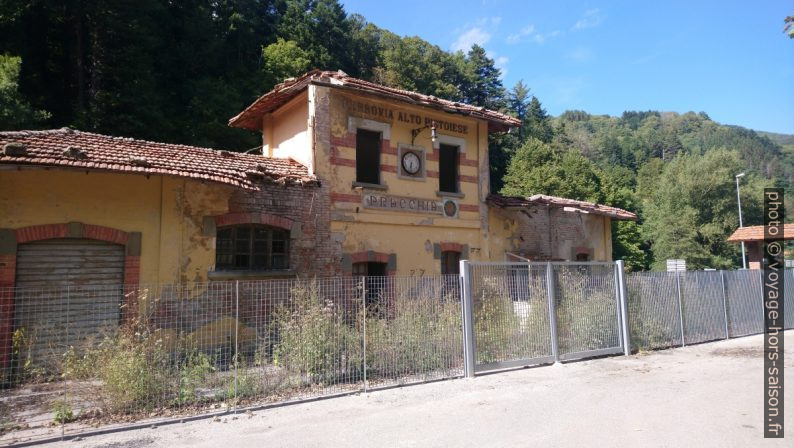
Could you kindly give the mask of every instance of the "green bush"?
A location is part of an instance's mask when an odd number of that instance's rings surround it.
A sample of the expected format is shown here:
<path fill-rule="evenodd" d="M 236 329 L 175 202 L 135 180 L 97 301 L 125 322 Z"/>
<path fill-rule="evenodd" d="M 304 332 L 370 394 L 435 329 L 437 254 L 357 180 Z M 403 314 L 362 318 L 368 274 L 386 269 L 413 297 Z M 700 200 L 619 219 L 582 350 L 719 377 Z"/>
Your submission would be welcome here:
<path fill-rule="evenodd" d="M 106 339 L 99 347 L 97 375 L 102 382 L 101 396 L 110 411 L 117 412 L 129 412 L 152 409 L 163 406 L 169 401 L 169 378 L 172 371 L 170 365 L 170 355 L 162 347 L 160 341 L 150 342 L 131 336 L 123 335 L 115 339 Z"/>
<path fill-rule="evenodd" d="M 55 423 L 62 424 L 69 423 L 75 420 L 75 416 L 73 412 L 72 406 L 66 400 L 60 399 L 52 403 L 53 420 Z"/>
<path fill-rule="evenodd" d="M 201 397 L 197 394 L 197 389 L 202 386 L 206 386 L 208 375 L 215 370 L 210 357 L 206 354 L 200 351 L 196 351 L 186 356 L 184 363 L 179 366 L 177 370 L 179 378 L 179 382 L 175 404 L 180 405 L 194 403 L 201 401 Z"/>
<path fill-rule="evenodd" d="M 495 283 L 483 285 L 474 298 L 474 326 L 476 353 L 476 359 L 478 363 L 487 363 L 515 358 L 518 354 L 514 350 L 514 345 L 521 332 L 521 323 L 519 317 L 514 310 L 513 303 L 508 290 Z"/>
<path fill-rule="evenodd" d="M 401 296 L 390 303 L 388 319 L 376 317 L 377 313 L 372 313 L 367 319 L 367 365 L 368 375 L 386 377 L 424 373 L 456 367 L 461 363 L 462 353 L 462 333 L 460 319 L 460 308 L 457 302 L 444 301 L 433 297 L 411 297 Z"/>
<path fill-rule="evenodd" d="M 354 325 L 347 323 L 350 319 L 338 305 L 321 297 L 315 282 L 295 287 L 291 291 L 292 301 L 277 308 L 273 322 L 276 328 L 276 342 L 273 354 L 274 363 L 296 374 L 308 375 L 322 381 L 332 381 L 347 375 L 356 370 L 360 370 L 361 362 L 361 336 Z"/>
<path fill-rule="evenodd" d="M 593 283 L 589 273 L 581 273 L 572 269 L 563 270 L 559 273 L 556 315 L 560 354 L 612 347 L 620 343 L 617 313 L 617 304 L 613 287 L 606 287 Z"/>

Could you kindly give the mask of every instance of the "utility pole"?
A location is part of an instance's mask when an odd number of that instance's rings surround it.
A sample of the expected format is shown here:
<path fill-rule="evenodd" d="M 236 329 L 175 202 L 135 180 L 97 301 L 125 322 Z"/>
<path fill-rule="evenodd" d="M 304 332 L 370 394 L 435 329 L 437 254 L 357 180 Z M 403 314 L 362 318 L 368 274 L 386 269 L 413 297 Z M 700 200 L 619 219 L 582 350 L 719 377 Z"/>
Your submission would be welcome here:
<path fill-rule="evenodd" d="M 743 228 L 742 215 L 741 203 L 740 194 L 740 188 L 739 179 L 745 175 L 745 171 L 735 176 L 737 193 L 737 197 L 739 216 L 739 228 Z M 742 260 L 742 265 L 743 269 L 747 269 L 746 263 L 745 248 L 745 242 L 741 240 Z"/>

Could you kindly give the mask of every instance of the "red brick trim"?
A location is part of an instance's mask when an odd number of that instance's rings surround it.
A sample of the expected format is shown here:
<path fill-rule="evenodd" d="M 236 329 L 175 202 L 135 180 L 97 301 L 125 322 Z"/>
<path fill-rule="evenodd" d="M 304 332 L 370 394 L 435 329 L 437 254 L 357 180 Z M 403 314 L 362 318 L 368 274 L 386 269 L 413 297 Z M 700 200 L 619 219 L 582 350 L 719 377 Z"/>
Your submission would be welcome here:
<path fill-rule="evenodd" d="M 352 263 L 372 262 L 383 263 L 388 263 L 388 254 L 379 252 L 369 251 L 364 251 L 351 254 Z"/>
<path fill-rule="evenodd" d="M 478 182 L 478 178 L 476 176 L 460 175 L 458 176 L 459 182 L 472 183 L 476 183 Z"/>
<path fill-rule="evenodd" d="M 361 203 L 362 199 L 361 195 L 331 192 L 330 197 L 332 203 Z"/>
<path fill-rule="evenodd" d="M 386 271 L 387 275 L 391 276 L 395 275 L 396 269 L 396 263 L 389 263 L 389 258 L 396 258 L 396 254 L 391 254 L 372 251 L 363 251 L 350 254 L 351 265 L 356 263 L 373 262 L 387 264 Z"/>
<path fill-rule="evenodd" d="M 389 139 L 384 139 L 382 140 L 381 149 L 381 154 L 397 155 L 398 151 L 397 147 L 392 147 Z"/>
<path fill-rule="evenodd" d="M 234 213 L 229 213 L 222 215 L 214 216 L 215 223 L 217 227 L 221 227 L 245 224 L 261 224 L 279 228 L 286 230 L 291 230 L 294 223 L 291 219 L 267 213 L 245 212 L 238 212 Z"/>
<path fill-rule="evenodd" d="M 330 162 L 332 165 L 339 166 L 346 166 L 355 168 L 356 166 L 356 161 L 352 159 L 348 159 L 339 157 L 333 157 L 332 155 Z"/>
<path fill-rule="evenodd" d="M 101 226 L 87 224 L 83 224 L 83 238 L 104 241 L 122 245 L 126 245 L 129 239 L 129 233 L 117 229 Z"/>
<path fill-rule="evenodd" d="M 478 167 L 479 165 L 478 161 L 476 160 L 466 159 L 461 157 L 459 160 L 460 165 L 463 166 Z"/>
<path fill-rule="evenodd" d="M 381 164 L 380 167 L 381 172 L 397 173 L 397 167 L 394 165 Z"/>
<path fill-rule="evenodd" d="M 480 211 L 480 207 L 479 205 L 461 204 L 459 205 L 459 209 L 460 211 L 471 212 L 475 212 L 479 213 Z"/>
<path fill-rule="evenodd" d="M 356 144 L 356 133 L 346 133 L 344 137 L 331 136 L 330 141 L 331 145 L 348 147 L 351 148 L 355 148 Z"/>
<path fill-rule="evenodd" d="M 459 253 L 463 252 L 463 245 L 458 243 L 450 242 L 442 242 L 438 245 L 440 245 L 440 250 L 443 252 L 457 252 Z"/>
<path fill-rule="evenodd" d="M 21 228 L 15 230 L 17 243 L 19 244 L 49 239 L 60 238 L 66 238 L 68 235 L 68 224 L 65 223 L 61 224 L 51 224 L 30 226 Z"/>

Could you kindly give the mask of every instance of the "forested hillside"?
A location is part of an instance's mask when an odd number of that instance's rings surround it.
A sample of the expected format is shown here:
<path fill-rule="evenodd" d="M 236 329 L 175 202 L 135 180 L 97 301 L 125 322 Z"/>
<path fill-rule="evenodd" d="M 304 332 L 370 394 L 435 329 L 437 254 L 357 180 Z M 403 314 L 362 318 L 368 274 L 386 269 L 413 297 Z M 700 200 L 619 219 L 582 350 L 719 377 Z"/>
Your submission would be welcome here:
<path fill-rule="evenodd" d="M 738 224 L 734 175 L 745 170 L 749 174 L 741 180 L 745 224 L 759 224 L 762 187 L 774 185 L 788 188 L 794 178 L 794 149 L 789 136 L 760 133 L 714 122 L 705 113 L 625 112 L 621 117 L 595 116 L 582 111 L 567 111 L 559 117 L 548 117 L 540 101 L 522 81 L 508 89 L 502 85 L 501 74 L 483 48 L 475 45 L 467 52 L 448 52 L 417 37 L 402 37 L 367 22 L 364 17 L 348 14 L 336 0 L 194 0 L 176 2 L 161 0 L 76 0 L 64 2 L 0 2 L 0 130 L 72 126 L 86 131 L 243 151 L 259 144 L 255 134 L 226 126 L 227 120 L 281 80 L 313 68 L 340 69 L 355 77 L 504 111 L 523 119 L 524 126 L 515 132 L 491 137 L 492 189 L 508 194 L 525 195 L 544 193 L 607 203 L 638 212 L 639 223 L 618 223 L 614 228 L 615 254 L 635 270 L 661 266 L 666 258 L 686 258 L 692 268 L 737 266 L 738 248 L 724 241 Z"/>

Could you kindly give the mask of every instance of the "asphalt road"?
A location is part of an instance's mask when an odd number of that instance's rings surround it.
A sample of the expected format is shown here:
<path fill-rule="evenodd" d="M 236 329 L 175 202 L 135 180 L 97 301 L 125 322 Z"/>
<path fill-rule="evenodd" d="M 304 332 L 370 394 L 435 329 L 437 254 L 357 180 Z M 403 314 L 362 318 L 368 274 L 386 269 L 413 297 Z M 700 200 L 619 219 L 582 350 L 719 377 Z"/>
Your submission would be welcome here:
<path fill-rule="evenodd" d="M 763 440 L 763 336 L 756 336 L 630 356 L 622 356 L 485 375 L 474 379 L 459 379 L 275 408 L 215 420 L 205 420 L 91 437 L 59 444 L 66 447 L 115 448 L 195 447 L 483 447 L 531 446 L 558 447 L 612 446 L 709 447 L 794 446 L 794 389 L 786 396 L 788 440 Z M 786 384 L 794 388 L 794 331 L 786 333 Z"/>

